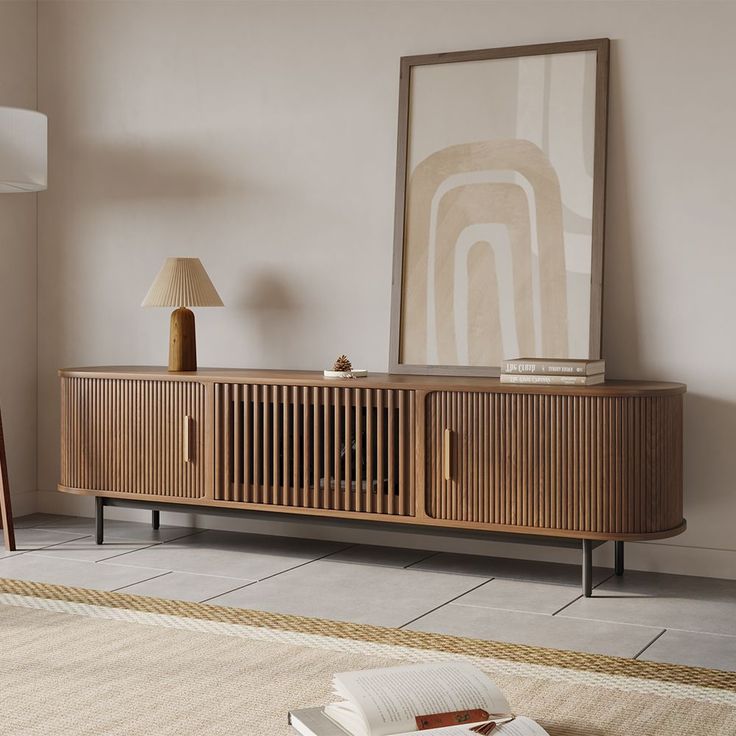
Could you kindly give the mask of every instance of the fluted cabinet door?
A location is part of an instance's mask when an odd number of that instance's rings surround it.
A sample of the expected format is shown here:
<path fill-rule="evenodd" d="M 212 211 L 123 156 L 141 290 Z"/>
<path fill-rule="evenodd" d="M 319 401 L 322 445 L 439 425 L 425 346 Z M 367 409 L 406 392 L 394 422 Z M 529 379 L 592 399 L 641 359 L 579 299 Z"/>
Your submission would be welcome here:
<path fill-rule="evenodd" d="M 393 516 L 414 516 L 414 392 L 388 389 L 362 388 L 358 382 L 320 387 L 253 384 L 214 384 L 214 500 L 219 501 Z"/>
<path fill-rule="evenodd" d="M 565 531 L 622 534 L 638 534 L 673 529 L 682 523 L 682 395 L 624 397 L 553 394 L 472 392 L 433 392 L 427 396 L 427 513 L 431 518 Z"/>
<path fill-rule="evenodd" d="M 61 485 L 71 489 L 190 499 L 203 497 L 205 493 L 205 387 L 199 382 L 187 381 L 134 380 L 62 377 Z"/>

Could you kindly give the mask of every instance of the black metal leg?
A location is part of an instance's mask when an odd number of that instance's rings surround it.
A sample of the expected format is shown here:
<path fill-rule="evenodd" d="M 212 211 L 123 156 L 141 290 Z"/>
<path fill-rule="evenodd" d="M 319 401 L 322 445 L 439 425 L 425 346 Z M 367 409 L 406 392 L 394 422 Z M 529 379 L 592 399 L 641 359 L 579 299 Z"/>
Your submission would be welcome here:
<path fill-rule="evenodd" d="M 624 573 L 624 541 L 614 541 L 614 563 L 615 575 L 620 576 Z"/>
<path fill-rule="evenodd" d="M 96 544 L 100 545 L 103 543 L 104 525 L 104 497 L 95 497 L 95 510 L 96 532 Z"/>
<path fill-rule="evenodd" d="M 586 597 L 592 597 L 592 542 L 589 540 L 582 540 L 583 561 L 582 562 L 582 583 L 583 595 Z"/>
<path fill-rule="evenodd" d="M 158 509 L 154 509 L 152 512 L 152 526 L 153 530 L 158 530 L 160 527 L 160 513 Z"/>

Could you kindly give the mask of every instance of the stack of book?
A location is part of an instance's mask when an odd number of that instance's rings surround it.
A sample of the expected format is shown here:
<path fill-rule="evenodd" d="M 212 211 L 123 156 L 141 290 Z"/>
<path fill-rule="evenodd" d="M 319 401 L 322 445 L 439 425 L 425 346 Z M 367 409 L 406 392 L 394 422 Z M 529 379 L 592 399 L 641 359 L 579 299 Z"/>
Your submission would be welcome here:
<path fill-rule="evenodd" d="M 605 361 L 601 360 L 557 359 L 533 358 L 517 358 L 504 362 L 503 369 L 500 379 L 502 383 L 564 385 L 591 386 L 605 382 Z"/>

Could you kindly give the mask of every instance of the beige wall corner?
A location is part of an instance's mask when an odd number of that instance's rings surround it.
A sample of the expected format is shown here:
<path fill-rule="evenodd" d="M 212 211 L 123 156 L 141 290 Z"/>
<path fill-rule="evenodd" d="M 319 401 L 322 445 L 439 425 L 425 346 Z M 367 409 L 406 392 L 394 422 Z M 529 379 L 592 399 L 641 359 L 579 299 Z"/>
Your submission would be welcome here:
<path fill-rule="evenodd" d="M 36 194 L 0 194 L 0 407 L 2 411 L 14 515 L 18 516 L 35 511 L 36 487 L 37 374 L 37 293 L 36 289 L 37 263 Z M 4 0 L 0 5 L 0 105 L 36 109 L 37 102 L 36 73 L 36 0 Z"/>

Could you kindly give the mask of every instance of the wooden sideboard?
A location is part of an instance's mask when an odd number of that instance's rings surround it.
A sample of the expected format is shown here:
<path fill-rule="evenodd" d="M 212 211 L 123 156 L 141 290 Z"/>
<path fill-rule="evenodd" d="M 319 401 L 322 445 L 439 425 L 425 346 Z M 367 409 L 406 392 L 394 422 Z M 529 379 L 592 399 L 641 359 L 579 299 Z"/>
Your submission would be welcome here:
<path fill-rule="evenodd" d="M 103 506 L 119 498 L 151 505 L 157 525 L 158 510 L 167 504 L 336 517 L 395 523 L 582 540 L 584 593 L 590 596 L 592 546 L 606 540 L 616 541 L 616 573 L 623 572 L 623 542 L 670 537 L 685 530 L 682 505 L 682 437 L 684 384 L 613 381 L 594 387 L 525 386 L 501 384 L 498 379 L 374 374 L 353 380 L 330 380 L 315 372 L 215 369 L 173 374 L 159 367 L 98 367 L 61 370 L 61 491 L 97 496 L 98 539 L 101 543 Z"/>

